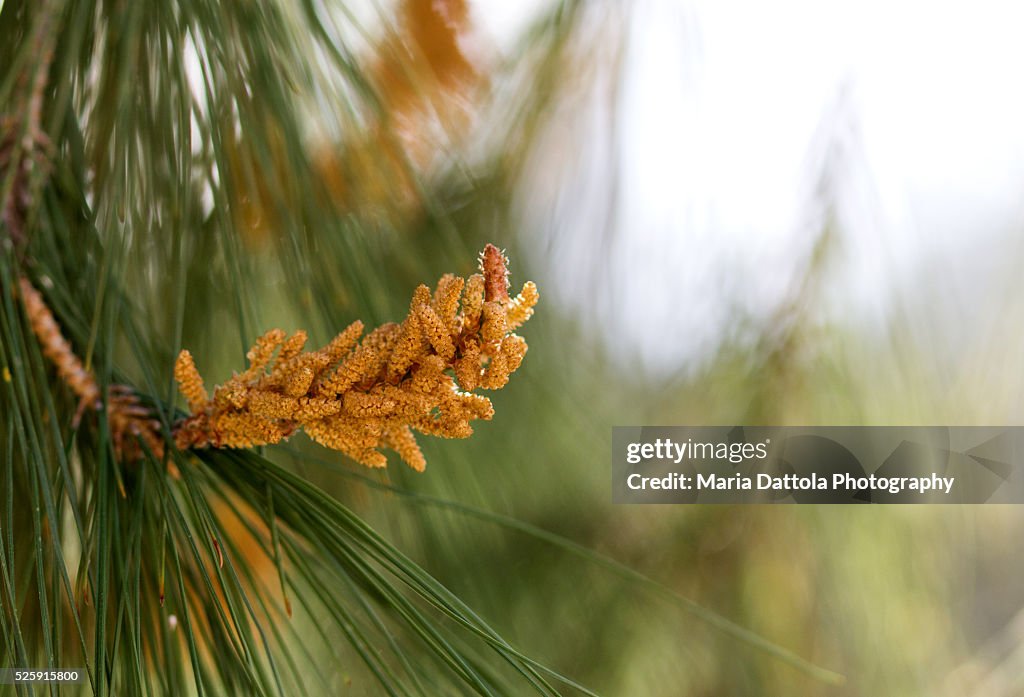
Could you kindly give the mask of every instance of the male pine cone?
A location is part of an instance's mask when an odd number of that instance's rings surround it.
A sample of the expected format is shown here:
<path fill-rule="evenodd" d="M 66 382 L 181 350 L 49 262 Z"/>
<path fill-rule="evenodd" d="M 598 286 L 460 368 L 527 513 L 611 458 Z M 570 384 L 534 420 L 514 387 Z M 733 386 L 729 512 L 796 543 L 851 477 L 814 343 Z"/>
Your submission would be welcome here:
<path fill-rule="evenodd" d="M 512 332 L 530 318 L 539 296 L 535 285 L 528 281 L 516 297 L 510 298 L 506 257 L 489 243 L 480 256 L 480 273 L 465 279 L 449 274 L 442 277 L 433 293 L 423 284 L 415 290 L 408 315 L 401 324 L 387 323 L 360 339 L 363 323 L 356 321 L 320 350 L 302 352 L 307 336 L 301 330 L 289 337 L 277 328 L 262 335 L 248 353 L 249 367 L 215 389 L 211 399 L 190 353 L 183 349 L 175 364 L 175 378 L 192 414 L 176 424 L 174 432 L 177 448 L 222 447 L 245 448 L 280 442 L 301 428 L 318 443 L 341 452 L 369 467 L 386 467 L 387 459 L 377 448 L 392 448 L 411 468 L 422 472 L 426 463 L 412 432 L 461 439 L 472 434 L 471 420 L 492 418 L 492 403 L 472 390 L 502 388 L 521 363 L 528 347 L 525 340 Z"/>

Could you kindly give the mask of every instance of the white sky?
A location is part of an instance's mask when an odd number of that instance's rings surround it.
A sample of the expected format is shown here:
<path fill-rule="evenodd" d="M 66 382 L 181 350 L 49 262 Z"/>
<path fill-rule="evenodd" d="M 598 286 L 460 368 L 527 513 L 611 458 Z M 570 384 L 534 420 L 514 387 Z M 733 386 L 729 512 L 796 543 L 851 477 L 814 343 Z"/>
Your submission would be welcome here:
<path fill-rule="evenodd" d="M 842 227 L 842 262 L 831 289 L 846 315 L 883 319 L 893 298 L 923 280 L 936 286 L 921 292 L 946 298 L 967 313 L 985 294 L 976 279 L 988 279 L 1006 261 L 1008 232 L 1024 228 L 1024 82 L 1019 77 L 1024 61 L 1024 4 L 991 1 L 963 3 L 694 0 L 639 0 L 625 4 L 632 16 L 628 59 L 620 93 L 618 171 L 621 176 L 619 234 L 615 245 L 604 250 L 600 278 L 566 277 L 554 268 L 592 243 L 606 159 L 595 145 L 607 137 L 607 124 L 584 113 L 569 114 L 555 131 L 563 142 L 539 162 L 546 175 L 524 193 L 529 225 L 545 231 L 552 262 L 544 287 L 574 308 L 597 313 L 625 353 L 639 351 L 652 367 L 672 368 L 711 349 L 738 306 L 755 315 L 764 314 L 783 296 L 791 272 L 810 242 L 808 211 L 821 145 L 829 139 L 825 116 L 844 106 L 831 132 L 848 157 L 840 172 L 837 195 Z M 488 0 L 475 3 L 482 30 L 500 38 L 514 35 L 528 14 L 519 5 Z M 562 181 L 552 186 L 550 169 L 557 170 Z"/>

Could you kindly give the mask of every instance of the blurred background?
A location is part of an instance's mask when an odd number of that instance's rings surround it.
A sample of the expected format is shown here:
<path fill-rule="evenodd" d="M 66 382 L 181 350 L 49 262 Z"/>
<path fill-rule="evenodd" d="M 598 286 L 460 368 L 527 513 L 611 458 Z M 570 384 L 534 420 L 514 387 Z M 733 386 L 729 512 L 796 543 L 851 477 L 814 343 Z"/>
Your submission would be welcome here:
<path fill-rule="evenodd" d="M 402 528 L 432 568 L 514 636 L 605 695 L 797 694 L 1016 694 L 1023 688 L 1019 507 L 627 507 L 609 505 L 608 456 L 612 424 L 1017 424 L 1022 413 L 1019 273 L 1024 242 L 1024 89 L 1014 77 L 1024 46 L 1014 35 L 1022 10 L 1007 3 L 647 2 L 587 3 L 577 9 L 556 60 L 535 65 L 520 42 L 553 5 L 470 2 L 465 55 L 490 81 L 460 145 L 472 178 L 503 157 L 500 181 L 477 179 L 456 224 L 463 239 L 494 239 L 511 251 L 513 280 L 535 279 L 543 295 L 538 314 L 524 330 L 532 348 L 521 374 L 495 401 L 498 416 L 467 443 L 431 443 L 427 476 L 390 473 L 405 486 L 527 520 L 607 555 L 846 678 L 846 687 L 826 687 L 578 559 L 448 514 Z M 537 120 L 526 138 L 507 138 L 525 118 Z M 549 90 L 534 112 L 516 110 Z"/>
<path fill-rule="evenodd" d="M 67 97 L 84 133 L 84 156 L 101 247 L 116 252 L 150 353 L 113 341 L 119 368 L 168 404 L 176 398 L 169 372 L 178 349 L 188 346 L 211 385 L 231 376 L 254 337 L 268 327 L 308 330 L 316 346 L 359 317 L 369 326 L 403 317 L 412 289 L 447 272 L 468 275 L 488 240 L 508 250 L 513 287 L 534 279 L 542 295 L 536 314 L 522 330 L 530 351 L 507 387 L 491 396 L 497 414 L 466 441 L 420 438 L 429 467 L 417 475 L 392 456 L 387 472 L 371 472 L 300 437 L 265 453 L 336 496 L 455 593 L 516 647 L 603 695 L 1013 695 L 1024 690 L 1024 589 L 1020 581 L 1024 509 L 1013 506 L 613 506 L 610 502 L 610 429 L 615 425 L 1014 425 L 1024 413 L 1019 273 L 1024 257 L 1024 86 L 1018 78 L 1024 10 L 1009 3 L 817 2 L 390 0 L 236 5 L 218 30 L 202 2 L 181 0 L 126 29 L 123 4 L 99 2 L 83 13 L 102 38 L 66 60 L 83 66 Z M 337 631 L 314 656 L 327 681 L 346 694 L 379 694 L 379 687 Z M 831 685 L 608 564 L 610 559 L 845 680 Z M 161 43 L 159 28 L 181 22 L 180 40 Z M 146 53 L 117 53 L 136 37 Z M 112 72 L 133 83 L 119 93 Z"/>

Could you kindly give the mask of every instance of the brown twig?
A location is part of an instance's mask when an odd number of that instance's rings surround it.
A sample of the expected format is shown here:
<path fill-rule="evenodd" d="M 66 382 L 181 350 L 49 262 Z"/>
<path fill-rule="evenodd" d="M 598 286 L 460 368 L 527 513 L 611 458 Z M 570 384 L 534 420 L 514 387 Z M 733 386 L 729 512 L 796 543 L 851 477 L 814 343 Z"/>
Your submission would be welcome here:
<path fill-rule="evenodd" d="M 62 334 L 58 324 L 42 296 L 26 277 L 19 278 L 19 293 L 29 321 L 46 357 L 55 365 L 58 375 L 80 400 L 72 424 L 76 429 L 87 408 L 98 412 L 103 409 L 102 391 L 92 371 L 83 364 Z M 131 389 L 123 385 L 111 385 L 107 392 L 107 419 L 116 456 L 123 461 L 134 462 L 143 456 L 140 440 L 158 459 L 164 455 L 164 440 L 159 436 L 160 426 L 148 408 L 144 407 Z"/>
<path fill-rule="evenodd" d="M 53 56 L 55 37 L 53 29 L 59 10 L 55 1 L 41 3 L 34 32 L 31 38 L 34 57 L 32 69 L 21 73 L 15 86 L 13 104 L 20 106 L 20 110 L 0 118 L 0 180 L 4 186 L 10 181 L 5 197 L 0 203 L 0 216 L 16 249 L 23 250 L 26 240 L 27 220 L 35 192 L 48 175 L 52 146 L 42 127 L 42 114 L 43 100 Z"/>

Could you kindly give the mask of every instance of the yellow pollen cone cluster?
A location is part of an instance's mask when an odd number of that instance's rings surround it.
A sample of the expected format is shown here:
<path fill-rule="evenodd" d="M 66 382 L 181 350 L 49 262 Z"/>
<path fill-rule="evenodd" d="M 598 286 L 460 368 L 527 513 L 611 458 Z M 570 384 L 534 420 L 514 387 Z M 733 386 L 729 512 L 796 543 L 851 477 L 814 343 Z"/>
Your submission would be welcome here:
<path fill-rule="evenodd" d="M 192 414 L 174 426 L 177 448 L 218 447 L 245 448 L 282 441 L 301 428 L 318 443 L 341 452 L 369 467 L 384 467 L 388 461 L 379 448 L 393 449 L 411 468 L 422 472 L 426 463 L 412 432 L 459 439 L 472 434 L 471 420 L 492 418 L 491 401 L 472 390 L 502 388 L 521 363 L 527 349 L 526 341 L 512 332 L 530 318 L 539 296 L 535 284 L 527 282 L 518 297 L 509 297 L 507 260 L 497 248 L 489 244 L 481 255 L 480 272 L 464 279 L 449 274 L 442 277 L 433 293 L 424 285 L 415 290 L 406 319 L 400 324 L 385 324 L 363 337 L 363 323 L 356 321 L 320 350 L 302 352 L 307 336 L 301 330 L 289 337 L 277 328 L 260 337 L 247 355 L 250 367 L 215 389 L 211 399 L 189 351 L 182 350 L 175 365 L 175 378 Z"/>

